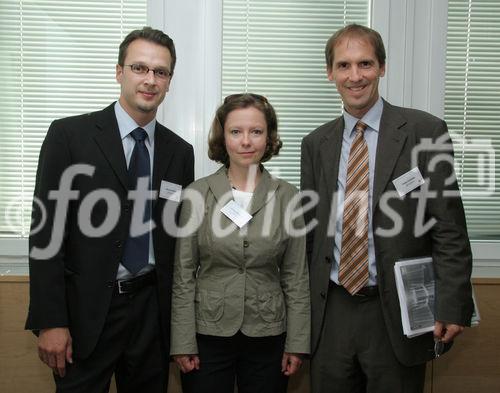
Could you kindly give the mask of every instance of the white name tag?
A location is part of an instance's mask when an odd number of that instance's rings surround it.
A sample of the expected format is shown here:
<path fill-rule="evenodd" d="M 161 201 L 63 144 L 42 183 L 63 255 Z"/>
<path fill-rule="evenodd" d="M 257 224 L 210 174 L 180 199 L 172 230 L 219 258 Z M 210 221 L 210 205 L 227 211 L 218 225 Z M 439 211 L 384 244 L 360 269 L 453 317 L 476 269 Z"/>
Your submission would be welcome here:
<path fill-rule="evenodd" d="M 417 166 L 406 173 L 393 180 L 393 183 L 400 197 L 401 197 L 425 183 L 425 181 L 422 176 Z"/>
<path fill-rule="evenodd" d="M 232 221 L 240 228 L 241 228 L 245 225 L 251 220 L 252 216 L 233 200 L 229 201 L 220 211 L 225 215 Z"/>
<path fill-rule="evenodd" d="M 170 182 L 163 180 L 161 182 L 159 196 L 164 199 L 166 199 L 177 202 L 180 202 L 181 196 L 182 187 L 181 185 Z"/>

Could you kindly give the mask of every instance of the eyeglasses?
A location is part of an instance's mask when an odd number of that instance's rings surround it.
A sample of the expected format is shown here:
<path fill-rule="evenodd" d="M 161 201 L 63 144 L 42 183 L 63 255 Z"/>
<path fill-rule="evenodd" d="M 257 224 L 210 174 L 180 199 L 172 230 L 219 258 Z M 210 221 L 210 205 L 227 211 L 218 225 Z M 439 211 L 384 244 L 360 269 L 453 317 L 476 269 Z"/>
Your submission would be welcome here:
<path fill-rule="evenodd" d="M 168 79 L 173 74 L 167 69 L 161 68 L 151 69 L 147 66 L 142 64 L 131 64 L 129 65 L 124 65 L 130 67 L 132 72 L 139 75 L 146 75 L 150 72 L 148 71 L 153 71 L 154 76 L 159 79 L 164 80 Z"/>
<path fill-rule="evenodd" d="M 262 102 L 268 105 L 268 101 L 266 97 L 258 94 L 250 93 L 236 93 L 238 94 L 234 94 L 226 96 L 224 100 L 224 104 L 226 104 L 236 99 L 246 96 L 252 97 L 254 99 Z"/>

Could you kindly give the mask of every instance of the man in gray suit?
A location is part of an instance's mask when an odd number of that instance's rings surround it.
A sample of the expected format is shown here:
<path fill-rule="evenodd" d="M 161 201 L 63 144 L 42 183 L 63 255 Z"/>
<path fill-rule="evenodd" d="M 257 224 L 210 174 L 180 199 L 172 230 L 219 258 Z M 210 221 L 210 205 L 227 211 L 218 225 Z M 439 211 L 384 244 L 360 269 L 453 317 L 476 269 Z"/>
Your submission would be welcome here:
<path fill-rule="evenodd" d="M 436 357 L 436 342 L 446 351 L 455 337 L 470 323 L 473 308 L 470 279 L 472 260 L 463 208 L 453 168 L 453 151 L 445 122 L 425 112 L 393 106 L 379 96 L 378 82 L 385 72 L 385 49 L 380 35 L 372 29 L 358 25 L 349 25 L 335 33 L 328 41 L 325 50 L 329 80 L 335 83 L 344 103 L 344 115 L 321 126 L 303 139 L 301 158 L 301 187 L 303 191 L 311 191 L 320 198 L 305 212 L 306 222 L 311 228 L 308 235 L 308 255 L 310 267 L 312 314 L 312 349 L 311 371 L 313 392 L 423 392 L 425 362 Z M 400 310 L 394 275 L 394 265 L 397 260 L 432 256 L 436 279 L 434 331 L 411 339 L 403 334 Z M 393 181 L 403 175 L 402 181 Z"/>

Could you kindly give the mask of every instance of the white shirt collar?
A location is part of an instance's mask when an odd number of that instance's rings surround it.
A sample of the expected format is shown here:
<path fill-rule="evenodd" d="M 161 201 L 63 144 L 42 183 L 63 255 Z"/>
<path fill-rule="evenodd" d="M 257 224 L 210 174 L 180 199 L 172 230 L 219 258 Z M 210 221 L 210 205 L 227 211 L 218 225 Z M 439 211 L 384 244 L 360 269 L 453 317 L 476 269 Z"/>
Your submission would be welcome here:
<path fill-rule="evenodd" d="M 377 101 L 361 119 L 356 118 L 344 110 L 343 115 L 344 116 L 345 128 L 347 130 L 352 131 L 357 122 L 360 120 L 364 123 L 371 129 L 377 132 L 379 131 L 381 118 L 383 110 L 383 101 L 380 95 Z"/>
<path fill-rule="evenodd" d="M 120 104 L 118 100 L 114 107 L 120 134 L 122 140 L 128 136 L 134 129 L 140 127 L 132 118 L 124 109 Z M 149 145 L 154 141 L 154 137 L 156 124 L 156 119 L 154 119 L 144 126 L 141 127 L 145 130 L 148 136 Z"/>

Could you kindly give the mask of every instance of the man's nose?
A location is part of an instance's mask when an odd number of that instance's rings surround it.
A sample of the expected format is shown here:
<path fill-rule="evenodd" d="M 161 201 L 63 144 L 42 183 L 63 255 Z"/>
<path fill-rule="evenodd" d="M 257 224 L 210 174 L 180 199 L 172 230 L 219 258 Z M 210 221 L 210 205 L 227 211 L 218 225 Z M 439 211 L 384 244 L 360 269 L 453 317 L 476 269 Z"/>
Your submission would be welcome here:
<path fill-rule="evenodd" d="M 154 71 L 155 70 L 149 69 L 145 76 L 145 80 L 150 84 L 155 84 L 156 82 L 156 77 Z"/>
<path fill-rule="evenodd" d="M 361 73 L 357 66 L 353 66 L 355 67 L 351 67 L 349 77 L 351 81 L 359 81 L 362 77 L 361 78 Z"/>

